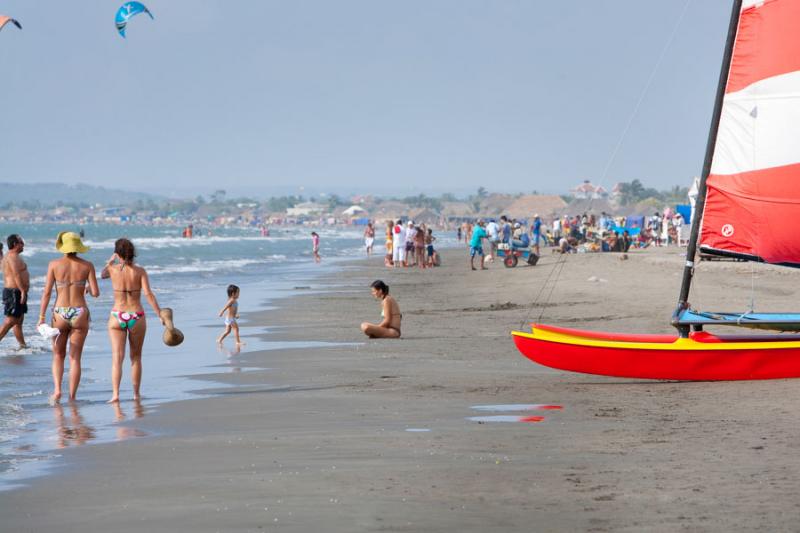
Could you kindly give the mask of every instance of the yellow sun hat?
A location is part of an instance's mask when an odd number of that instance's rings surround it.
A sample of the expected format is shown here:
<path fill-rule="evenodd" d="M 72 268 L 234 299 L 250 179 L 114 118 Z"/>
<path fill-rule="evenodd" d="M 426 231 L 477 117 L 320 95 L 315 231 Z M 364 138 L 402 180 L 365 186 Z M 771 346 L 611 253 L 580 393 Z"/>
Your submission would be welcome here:
<path fill-rule="evenodd" d="M 83 244 L 83 243 L 79 234 L 72 232 L 62 232 L 58 234 L 56 241 L 56 248 L 59 252 L 67 254 L 68 253 L 84 253 L 88 251 L 89 247 Z"/>

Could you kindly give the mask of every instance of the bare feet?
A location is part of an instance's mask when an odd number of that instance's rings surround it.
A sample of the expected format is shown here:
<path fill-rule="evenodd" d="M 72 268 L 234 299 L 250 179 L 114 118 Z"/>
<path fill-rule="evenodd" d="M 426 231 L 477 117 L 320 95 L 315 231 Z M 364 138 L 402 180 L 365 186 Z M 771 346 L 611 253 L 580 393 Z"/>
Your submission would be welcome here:
<path fill-rule="evenodd" d="M 224 339 L 222 337 L 219 337 L 216 339 L 216 343 L 221 345 L 222 344 Z"/>
<path fill-rule="evenodd" d="M 117 397 L 113 397 L 105 403 L 108 403 L 106 404 L 119 403 L 119 398 Z"/>
<path fill-rule="evenodd" d="M 61 394 L 60 392 L 56 393 L 54 392 L 49 398 L 48 402 L 50 406 L 54 406 L 59 403 L 60 403 Z"/>
<path fill-rule="evenodd" d="M 140 402 L 141 400 L 141 396 L 139 393 L 135 393 L 137 394 L 134 394 L 133 399 L 134 402 Z"/>

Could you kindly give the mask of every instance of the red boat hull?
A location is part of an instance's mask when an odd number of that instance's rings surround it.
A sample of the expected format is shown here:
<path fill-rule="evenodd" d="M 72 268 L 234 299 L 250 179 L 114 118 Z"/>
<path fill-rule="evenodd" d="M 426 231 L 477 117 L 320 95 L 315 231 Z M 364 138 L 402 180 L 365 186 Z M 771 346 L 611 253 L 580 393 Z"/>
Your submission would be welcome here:
<path fill-rule="evenodd" d="M 800 337 L 772 336 L 728 337 L 701 333 L 693 334 L 688 340 L 668 335 L 636 335 L 617 333 L 599 333 L 548 326 L 534 325 L 531 333 L 513 332 L 514 340 L 519 351 L 534 362 L 557 369 L 583 373 L 618 377 L 675 380 L 746 380 L 791 378 L 800 377 Z"/>

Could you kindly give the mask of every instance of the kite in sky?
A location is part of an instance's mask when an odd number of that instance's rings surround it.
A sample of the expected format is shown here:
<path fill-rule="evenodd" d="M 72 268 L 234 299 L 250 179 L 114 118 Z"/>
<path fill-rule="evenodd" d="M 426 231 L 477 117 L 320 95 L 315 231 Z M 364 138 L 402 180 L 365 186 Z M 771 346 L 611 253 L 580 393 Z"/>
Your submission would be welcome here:
<path fill-rule="evenodd" d="M 126 37 L 125 31 L 129 19 L 141 13 L 146 13 L 153 19 L 152 13 L 140 2 L 133 1 L 131 2 L 127 2 L 120 7 L 116 14 L 115 19 L 116 28 L 122 37 Z"/>
<path fill-rule="evenodd" d="M 16 20 L 10 17 L 4 15 L 0 15 L 0 30 L 2 30 L 5 25 L 10 22 L 11 23 L 17 27 L 17 28 L 22 29 L 22 27 L 20 23 Z"/>

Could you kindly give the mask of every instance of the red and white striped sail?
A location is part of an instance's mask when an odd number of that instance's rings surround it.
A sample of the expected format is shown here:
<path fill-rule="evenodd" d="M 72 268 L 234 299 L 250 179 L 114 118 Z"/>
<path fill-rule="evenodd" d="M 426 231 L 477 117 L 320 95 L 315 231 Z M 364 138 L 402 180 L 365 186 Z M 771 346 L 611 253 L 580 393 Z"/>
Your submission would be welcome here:
<path fill-rule="evenodd" d="M 699 243 L 703 252 L 738 256 L 756 260 L 800 266 L 800 0 L 743 0 L 710 175 L 707 180 L 707 194 Z"/>

